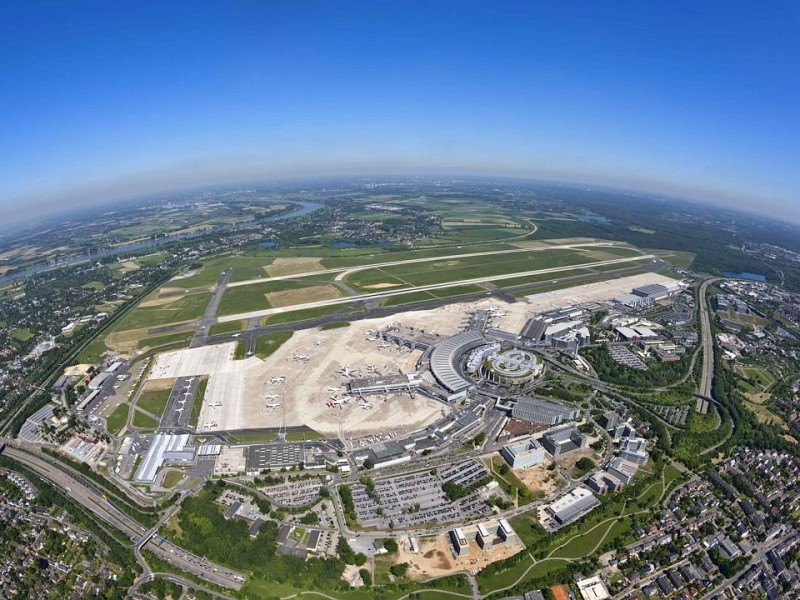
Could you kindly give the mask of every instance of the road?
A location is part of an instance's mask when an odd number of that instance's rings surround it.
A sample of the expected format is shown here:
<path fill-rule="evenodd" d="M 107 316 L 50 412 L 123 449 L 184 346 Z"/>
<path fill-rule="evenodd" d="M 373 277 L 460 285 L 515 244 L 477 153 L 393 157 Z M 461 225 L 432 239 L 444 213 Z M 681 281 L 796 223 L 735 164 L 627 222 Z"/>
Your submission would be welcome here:
<path fill-rule="evenodd" d="M 522 272 L 518 272 L 501 275 L 490 275 L 442 283 L 417 286 L 395 290 L 369 293 L 284 307 L 278 307 L 218 317 L 217 321 L 221 323 L 267 316 L 280 313 L 324 307 L 363 301 L 382 299 L 409 293 L 436 290 L 494 281 L 499 281 L 546 274 L 554 274 L 573 270 L 628 263 L 645 259 L 654 259 L 655 255 L 642 255 L 633 257 L 627 257 L 561 267 L 555 267 Z"/>
<path fill-rule="evenodd" d="M 700 313 L 701 327 L 701 340 L 703 351 L 703 366 L 698 394 L 705 397 L 710 398 L 713 379 L 714 364 L 713 355 L 713 335 L 711 330 L 710 319 L 707 303 L 707 290 L 710 285 L 719 279 L 717 278 L 704 280 L 700 287 L 698 297 L 698 305 Z"/>
<path fill-rule="evenodd" d="M 14 446 L 13 440 L 4 440 L 7 444 L 4 454 L 26 466 L 43 478 L 65 491 L 71 498 L 97 517 L 101 521 L 121 532 L 132 541 L 134 554 L 147 576 L 151 571 L 141 553 L 143 548 L 185 572 L 215 584 L 235 590 L 240 589 L 244 580 L 244 574 L 226 568 L 190 553 L 166 540 L 159 545 L 156 541 L 152 541 L 153 530 L 148 531 L 143 526 L 114 506 L 98 492 L 63 470 L 57 465 L 50 464 L 41 458 Z M 175 513 L 168 511 L 168 516 L 162 517 L 164 521 Z M 178 510 L 179 504 L 172 506 L 171 511 Z"/>

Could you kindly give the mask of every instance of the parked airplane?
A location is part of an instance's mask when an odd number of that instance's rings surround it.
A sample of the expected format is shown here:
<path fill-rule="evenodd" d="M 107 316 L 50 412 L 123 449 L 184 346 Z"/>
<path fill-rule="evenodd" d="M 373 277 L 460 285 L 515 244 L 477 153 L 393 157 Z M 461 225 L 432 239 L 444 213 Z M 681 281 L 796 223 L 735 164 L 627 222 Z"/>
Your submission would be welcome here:
<path fill-rule="evenodd" d="M 338 392 L 340 389 L 341 388 L 329 387 L 328 386 L 327 391 L 332 392 Z"/>
<path fill-rule="evenodd" d="M 339 373 L 343 375 L 348 378 L 353 376 L 359 371 L 355 370 L 350 370 L 346 365 L 339 369 Z"/>
<path fill-rule="evenodd" d="M 280 398 L 280 395 L 267 395 L 266 394 L 265 399 L 270 400 L 274 400 Z"/>
<path fill-rule="evenodd" d="M 379 345 L 378 348 L 381 349 L 389 348 L 391 344 L 383 343 Z"/>
<path fill-rule="evenodd" d="M 293 359 L 297 361 L 307 361 L 311 358 L 309 356 L 300 354 L 293 352 Z"/>
<path fill-rule="evenodd" d="M 240 337 L 241 334 L 240 333 L 236 333 L 235 335 L 234 333 L 232 337 L 236 338 Z"/>
<path fill-rule="evenodd" d="M 216 407 L 220 407 L 223 404 L 221 400 L 218 400 L 214 402 L 210 402 L 209 401 L 208 406 Z"/>
<path fill-rule="evenodd" d="M 178 408 L 173 411 L 180 414 L 185 409 L 183 408 Z"/>
<path fill-rule="evenodd" d="M 272 410 L 270 409 L 274 409 L 279 407 L 282 405 L 279 403 L 268 403 L 267 405 L 266 403 L 266 408 Z"/>
<path fill-rule="evenodd" d="M 362 405 L 362 409 L 367 410 L 371 410 L 373 409 L 373 405 L 369 404 L 364 404 L 366 405 Z"/>
<path fill-rule="evenodd" d="M 285 382 L 285 376 L 273 376 L 275 377 L 270 377 L 270 383 L 281 383 Z"/>

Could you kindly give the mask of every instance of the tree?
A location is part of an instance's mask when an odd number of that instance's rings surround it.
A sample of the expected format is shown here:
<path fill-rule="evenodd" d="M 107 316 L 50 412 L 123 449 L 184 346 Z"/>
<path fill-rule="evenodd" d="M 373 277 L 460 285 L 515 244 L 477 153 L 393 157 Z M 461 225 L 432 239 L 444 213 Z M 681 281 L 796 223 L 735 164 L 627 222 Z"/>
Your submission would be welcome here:
<path fill-rule="evenodd" d="M 384 547 L 389 553 L 393 553 L 398 551 L 398 544 L 393 538 L 389 538 L 383 541 Z"/>

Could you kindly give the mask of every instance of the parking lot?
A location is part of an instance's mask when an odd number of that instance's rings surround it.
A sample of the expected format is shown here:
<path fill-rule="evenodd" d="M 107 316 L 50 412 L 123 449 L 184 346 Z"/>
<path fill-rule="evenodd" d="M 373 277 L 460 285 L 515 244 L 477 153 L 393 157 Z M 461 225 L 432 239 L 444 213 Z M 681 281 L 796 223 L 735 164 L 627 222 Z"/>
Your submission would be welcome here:
<path fill-rule="evenodd" d="M 442 474 L 433 474 L 428 471 L 401 475 L 375 481 L 376 500 L 368 494 L 366 486 L 359 484 L 353 485 L 352 492 L 359 522 L 365 527 L 375 526 L 388 529 L 390 521 L 394 528 L 410 528 L 427 524 L 470 520 L 487 514 L 491 511 L 479 490 L 454 502 L 449 501 L 442 488 L 442 484 L 449 480 L 467 482 L 459 485 L 467 486 L 487 476 L 487 469 L 472 459 L 450 467 Z"/>
<path fill-rule="evenodd" d="M 290 507 L 297 507 L 310 504 L 319 498 L 319 490 L 322 485 L 319 478 L 315 477 L 310 479 L 290 479 L 278 484 L 259 487 L 260 491 L 273 501 L 283 506 Z"/>

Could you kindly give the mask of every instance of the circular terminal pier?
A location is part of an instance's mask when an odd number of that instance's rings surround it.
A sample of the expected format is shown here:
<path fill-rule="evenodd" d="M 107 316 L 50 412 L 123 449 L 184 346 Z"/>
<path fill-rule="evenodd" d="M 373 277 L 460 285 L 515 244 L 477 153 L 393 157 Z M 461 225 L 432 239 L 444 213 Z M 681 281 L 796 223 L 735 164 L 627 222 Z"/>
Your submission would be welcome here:
<path fill-rule="evenodd" d="M 484 378 L 498 384 L 509 386 L 523 385 L 539 376 L 543 370 L 543 363 L 530 351 L 518 349 L 509 349 L 492 355 L 486 359 L 480 372 Z"/>

